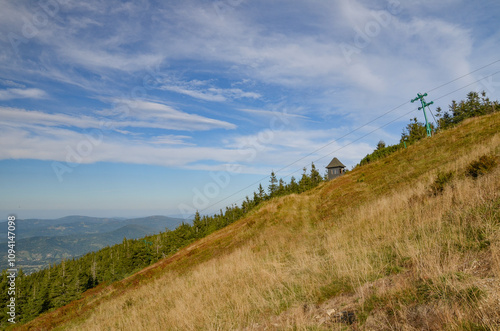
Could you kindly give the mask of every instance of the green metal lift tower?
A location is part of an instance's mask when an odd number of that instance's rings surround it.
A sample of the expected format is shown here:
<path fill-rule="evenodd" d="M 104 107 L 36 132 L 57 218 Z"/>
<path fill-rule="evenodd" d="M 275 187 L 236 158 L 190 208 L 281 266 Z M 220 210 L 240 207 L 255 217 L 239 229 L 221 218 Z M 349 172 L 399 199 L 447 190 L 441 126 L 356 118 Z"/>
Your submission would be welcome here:
<path fill-rule="evenodd" d="M 427 96 L 427 93 L 421 94 L 422 93 L 417 93 L 417 98 L 412 99 L 411 101 L 412 103 L 420 99 L 422 106 L 417 109 L 421 110 L 422 109 L 423 111 L 426 123 L 426 129 L 428 138 L 429 137 L 431 137 L 431 131 L 430 124 L 428 121 L 425 109 L 425 107 L 427 107 L 432 104 L 433 104 L 433 101 L 429 102 L 431 103 L 426 103 L 424 97 Z"/>

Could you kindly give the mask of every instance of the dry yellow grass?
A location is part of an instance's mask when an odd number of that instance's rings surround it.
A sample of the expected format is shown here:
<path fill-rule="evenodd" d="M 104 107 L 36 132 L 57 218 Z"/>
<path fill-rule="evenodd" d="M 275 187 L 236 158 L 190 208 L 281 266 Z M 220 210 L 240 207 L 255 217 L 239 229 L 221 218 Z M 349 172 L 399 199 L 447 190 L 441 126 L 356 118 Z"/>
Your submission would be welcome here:
<path fill-rule="evenodd" d="M 311 329 L 352 328 L 372 330 L 462 330 L 499 329 L 500 322 L 500 166 L 476 180 L 464 175 L 465 167 L 483 154 L 500 155 L 500 118 L 499 114 L 464 123 L 461 127 L 441 134 L 377 162 L 355 170 L 306 194 L 289 196 L 271 201 L 246 218 L 190 247 L 191 255 L 174 261 L 154 277 L 117 295 L 99 298 L 99 303 L 90 313 L 59 326 L 61 330 L 186 330 Z M 440 194 L 431 194 L 430 187 L 439 172 L 453 171 L 455 175 Z M 202 257 L 208 248 L 219 244 L 223 233 L 228 243 L 212 257 Z M 355 312 L 356 320 L 353 324 L 341 323 L 337 312 Z"/>

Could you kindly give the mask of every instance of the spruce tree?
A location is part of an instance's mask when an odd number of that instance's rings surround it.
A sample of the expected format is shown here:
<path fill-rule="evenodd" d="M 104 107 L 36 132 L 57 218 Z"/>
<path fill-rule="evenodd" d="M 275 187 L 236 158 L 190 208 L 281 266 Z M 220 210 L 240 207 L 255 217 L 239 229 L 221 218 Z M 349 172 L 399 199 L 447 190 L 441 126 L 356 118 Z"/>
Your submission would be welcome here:
<path fill-rule="evenodd" d="M 311 183 L 309 184 L 313 187 L 316 186 L 322 181 L 322 177 L 321 176 L 317 170 L 313 162 L 311 165 L 310 179 Z"/>
<path fill-rule="evenodd" d="M 299 182 L 299 188 L 300 192 L 303 192 L 309 189 L 310 187 L 310 178 L 307 174 L 307 169 L 305 166 L 303 169 L 303 172 L 301 180 Z"/>
<path fill-rule="evenodd" d="M 259 184 L 258 195 L 258 196 L 261 200 L 265 200 L 266 196 L 266 194 L 262 186 L 262 184 Z"/>
<path fill-rule="evenodd" d="M 270 178 L 270 184 L 268 188 L 269 194 L 270 197 L 274 196 L 274 195 L 278 189 L 278 184 L 277 186 L 278 181 L 275 175 L 274 171 L 272 171 Z"/>

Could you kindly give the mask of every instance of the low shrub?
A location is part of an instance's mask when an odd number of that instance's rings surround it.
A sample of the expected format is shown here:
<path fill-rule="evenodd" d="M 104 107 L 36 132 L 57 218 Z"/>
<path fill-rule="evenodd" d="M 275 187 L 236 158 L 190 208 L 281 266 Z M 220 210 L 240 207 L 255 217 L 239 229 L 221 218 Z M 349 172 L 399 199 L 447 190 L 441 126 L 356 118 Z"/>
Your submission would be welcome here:
<path fill-rule="evenodd" d="M 497 161 L 495 156 L 491 155 L 483 155 L 476 160 L 472 162 L 467 166 L 466 171 L 466 175 L 471 177 L 476 178 L 485 174 L 492 170 L 497 164 Z"/>
<path fill-rule="evenodd" d="M 431 186 L 431 194 L 435 196 L 442 193 L 446 185 L 453 179 L 454 174 L 453 170 L 449 172 L 439 172 L 435 180 Z"/>

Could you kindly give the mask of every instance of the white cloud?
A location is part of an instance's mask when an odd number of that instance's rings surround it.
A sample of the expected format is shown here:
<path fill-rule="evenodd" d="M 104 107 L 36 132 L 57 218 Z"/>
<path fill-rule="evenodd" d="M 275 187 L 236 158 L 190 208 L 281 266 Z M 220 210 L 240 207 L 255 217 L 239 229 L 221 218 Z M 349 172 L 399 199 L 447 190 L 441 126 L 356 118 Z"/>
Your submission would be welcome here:
<path fill-rule="evenodd" d="M 134 101 L 125 104 L 125 108 L 119 108 L 98 112 L 99 115 L 108 116 L 99 118 L 83 115 L 77 116 L 57 113 L 55 114 L 50 114 L 39 111 L 30 111 L 22 109 L 0 107 L 0 123 L 12 127 L 22 127 L 28 125 L 34 126 L 39 125 L 46 126 L 50 126 L 104 129 L 143 128 L 155 128 L 169 130 L 186 130 L 190 131 L 203 130 L 208 130 L 220 128 L 227 129 L 233 129 L 237 126 L 228 122 L 209 118 L 194 114 L 190 114 L 182 112 L 165 105 L 151 102 L 139 101 Z"/>
<path fill-rule="evenodd" d="M 81 128 L 99 128 L 99 120 L 88 116 L 72 116 L 64 114 L 50 114 L 39 111 L 30 111 L 22 109 L 2 107 L 0 107 L 0 122 L 4 125 L 19 127 L 29 125 L 56 126 L 71 126 Z"/>
<path fill-rule="evenodd" d="M 348 65 L 339 45 L 343 42 L 352 43 L 359 28 L 363 30 L 367 23 L 377 22 L 374 15 L 388 8 L 390 1 L 367 3 L 362 1 L 298 2 L 291 6 L 279 1 L 273 4 L 257 2 L 251 7 L 246 4 L 229 4 L 223 12 L 217 11 L 213 3 L 194 5 L 190 3 L 165 4 L 155 9 L 141 3 L 132 5 L 115 2 L 103 3 L 93 2 L 89 5 L 66 4 L 62 7 L 69 12 L 85 12 L 87 18 L 78 19 L 78 15 L 64 15 L 39 31 L 37 38 L 44 47 L 46 71 L 39 73 L 66 82 L 73 82 L 95 92 L 107 87 L 102 81 L 109 81 L 107 88 L 113 89 L 119 72 L 139 72 L 160 63 L 175 66 L 178 61 L 192 61 L 195 65 L 188 70 L 206 70 L 206 65 L 224 75 L 280 85 L 293 88 L 314 87 L 320 89 L 343 88 L 367 90 L 373 93 L 389 93 L 405 67 L 408 71 L 423 68 L 425 75 L 411 81 L 433 81 L 437 75 L 448 76 L 455 71 L 467 70 L 473 41 L 469 32 L 457 22 L 449 22 L 436 15 L 429 17 L 424 16 L 408 19 L 406 11 L 413 12 L 415 5 L 402 3 L 398 7 L 405 15 L 391 15 L 390 26 L 381 26 L 381 30 L 354 58 L 354 65 Z M 198 86 L 193 82 L 165 82 L 164 89 L 187 95 L 201 100 L 221 102 L 233 99 L 262 99 L 261 93 L 234 89 L 226 89 L 216 86 Z M 84 81 L 88 78 L 70 69 L 74 68 L 86 68 L 103 80 Z M 26 9 L 9 6 L 9 12 L 16 17 L 23 14 Z M 150 15 L 150 24 L 142 24 L 136 18 L 145 14 Z M 446 2 L 447 6 L 439 5 L 437 10 L 445 11 L 449 6 L 460 6 Z M 131 18 L 126 25 L 117 13 Z M 292 16 L 281 15 L 285 11 Z M 27 71 L 20 66 L 19 71 Z M 431 68 L 424 70 L 430 64 Z"/>
<path fill-rule="evenodd" d="M 285 108 L 280 110 L 282 111 L 265 110 L 259 109 L 252 109 L 245 108 L 241 109 L 237 109 L 240 111 L 258 115 L 260 115 L 268 117 L 290 117 L 295 118 L 308 119 L 308 117 L 303 115 L 287 113 Z"/>
<path fill-rule="evenodd" d="M 357 161 L 374 148 L 362 143 L 353 144 L 343 148 L 346 142 L 340 143 L 335 142 L 330 145 L 328 150 L 313 154 L 303 159 L 298 163 L 293 163 L 303 157 L 304 153 L 312 152 L 314 148 L 318 147 L 318 142 L 313 143 L 306 138 L 295 144 L 293 148 L 281 151 L 278 160 L 275 153 L 271 149 L 259 150 L 251 152 L 245 149 L 214 147 L 184 146 L 180 144 L 186 137 L 159 137 L 148 142 L 136 140 L 130 141 L 111 136 L 87 135 L 61 128 L 38 128 L 34 129 L 4 128 L 0 133 L 0 159 L 21 159 L 25 158 L 58 161 L 62 163 L 70 162 L 77 163 L 114 162 L 122 163 L 145 164 L 203 170 L 227 170 L 227 164 L 239 165 L 239 169 L 242 173 L 267 174 L 272 167 L 276 170 L 284 165 L 291 165 L 280 171 L 279 175 L 284 177 L 294 171 L 300 172 L 303 165 L 315 161 L 320 170 L 323 164 L 330 162 L 332 150 L 346 165 Z M 309 135 L 314 136 L 310 131 Z M 292 143 L 283 143 L 287 145 Z"/>
<path fill-rule="evenodd" d="M 189 25 L 201 33 L 193 34 L 187 28 L 175 36 L 167 36 L 175 47 L 174 56 L 197 60 L 231 64 L 233 71 L 262 82 L 278 84 L 293 88 L 316 87 L 320 90 L 333 88 L 366 91 L 372 94 L 398 94 L 410 84 L 429 85 L 439 77 L 453 78 L 458 71 L 466 73 L 469 67 L 470 50 L 473 40 L 469 32 L 457 22 L 450 22 L 436 16 L 408 19 L 405 4 L 401 3 L 398 9 L 406 15 L 393 14 L 387 11 L 390 3 L 381 1 L 374 4 L 357 1 L 320 4 L 316 2 L 308 7 L 302 2 L 293 5 L 304 10 L 288 31 L 274 28 L 284 19 L 274 5 L 266 6 L 265 21 L 256 16 L 258 11 L 248 11 L 238 8 L 225 12 L 222 20 L 216 12 L 202 7 L 178 13 L 182 27 Z M 353 54 L 353 64 L 348 64 L 340 48 L 342 41 L 353 45 L 358 32 L 377 25 L 376 33 L 367 39 L 366 46 L 358 49 L 359 53 Z M 316 30 L 310 34 L 296 30 L 312 13 L 321 19 L 312 25 Z M 389 18 L 387 24 L 376 21 L 382 12 Z M 417 76 L 404 74 L 414 70 L 421 73 Z M 323 16 L 316 14 L 320 9 L 329 14 Z M 351 96 L 348 102 L 356 102 L 356 96 Z M 339 100 L 328 99 L 328 103 L 338 103 Z"/>
<path fill-rule="evenodd" d="M 190 139 L 193 138 L 189 136 L 175 135 L 163 135 L 161 136 L 157 136 L 149 140 L 149 143 L 153 144 L 164 145 L 194 145 L 191 143 L 189 143 L 184 140 Z"/>
<path fill-rule="evenodd" d="M 28 159 L 51 160 L 63 162 L 89 163 L 102 162 L 113 162 L 143 164 L 149 164 L 180 167 L 190 163 L 206 160 L 211 160 L 219 162 L 229 162 L 242 160 L 243 156 L 239 155 L 236 150 L 205 147 L 188 146 L 180 147 L 170 147 L 171 144 L 158 144 L 158 139 L 151 142 L 124 139 L 104 134 L 100 135 L 95 132 L 84 134 L 62 128 L 33 127 L 27 128 L 15 128 L 5 127 L 0 133 L 0 159 Z"/>
<path fill-rule="evenodd" d="M 22 84 L 9 80 L 0 79 L 0 84 L 5 86 L 17 88 L 25 88 L 26 86 Z"/>
<path fill-rule="evenodd" d="M 21 99 L 41 99 L 49 97 L 46 92 L 40 89 L 36 88 L 30 88 L 26 89 L 20 88 L 9 88 L 4 90 L 0 90 L 0 100 Z"/>
<path fill-rule="evenodd" d="M 185 82 L 177 80 L 167 79 L 165 83 L 160 86 L 159 89 L 166 90 L 190 96 L 194 98 L 207 101 L 224 102 L 228 100 L 247 98 L 252 99 L 257 99 L 261 98 L 261 94 L 254 92 L 248 92 L 238 88 L 220 88 L 213 86 L 213 83 L 208 81 L 193 80 Z"/>
<path fill-rule="evenodd" d="M 118 115 L 125 120 L 115 124 L 119 126 L 140 127 L 151 127 L 178 130 L 207 130 L 219 128 L 228 129 L 235 129 L 237 126 L 231 123 L 194 114 L 183 112 L 166 105 L 154 102 L 138 100 L 115 100 L 117 107 L 114 109 L 99 113 L 103 115 Z M 132 119 L 137 119 L 137 121 L 132 121 Z"/>
<path fill-rule="evenodd" d="M 71 45 L 65 44 L 60 46 L 61 48 L 58 52 L 62 57 L 66 57 L 66 61 L 71 63 L 73 65 L 81 66 L 97 72 L 101 69 L 116 69 L 125 72 L 133 72 L 147 68 L 161 63 L 164 58 L 161 54 L 127 54 L 124 52 L 112 52 L 93 47 L 83 46 L 75 41 L 75 43 Z"/>
<path fill-rule="evenodd" d="M 223 102 L 227 100 L 225 96 L 218 94 L 207 92 L 199 91 L 171 85 L 165 85 L 160 88 L 166 90 L 167 90 L 178 93 L 187 95 L 192 97 L 195 98 L 207 101 L 212 101 Z"/>
<path fill-rule="evenodd" d="M 0 138 L 0 159 L 34 159 L 81 163 L 112 162 L 159 165 L 163 166 L 210 170 L 215 168 L 224 170 L 225 164 L 239 164 L 242 173 L 257 173 L 267 174 L 270 168 L 277 168 L 287 165 L 292 165 L 281 172 L 283 177 L 286 173 L 325 156 L 334 151 L 341 155 L 346 164 L 353 162 L 366 154 L 366 145 L 362 143 L 354 144 L 347 149 L 342 147 L 346 142 L 332 141 L 332 137 L 340 135 L 342 131 L 330 130 L 289 131 L 260 132 L 254 135 L 234 136 L 226 146 L 201 147 L 188 135 L 161 135 L 149 138 L 134 136 L 130 139 L 127 135 L 113 135 L 99 127 L 99 121 L 88 117 L 75 118 L 62 114 L 46 114 L 39 112 L 0 108 L 1 127 Z M 83 129 L 84 133 L 74 131 L 69 127 L 77 127 Z M 311 154 L 299 163 L 293 163 L 307 154 Z M 319 151 L 315 150 L 325 145 L 329 141 L 329 146 Z"/>

